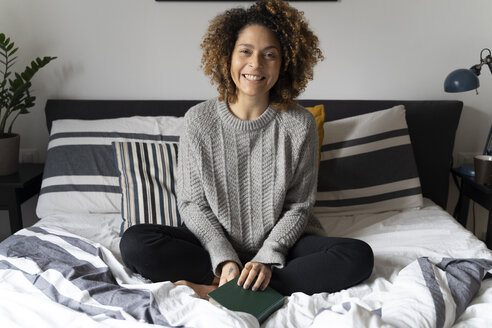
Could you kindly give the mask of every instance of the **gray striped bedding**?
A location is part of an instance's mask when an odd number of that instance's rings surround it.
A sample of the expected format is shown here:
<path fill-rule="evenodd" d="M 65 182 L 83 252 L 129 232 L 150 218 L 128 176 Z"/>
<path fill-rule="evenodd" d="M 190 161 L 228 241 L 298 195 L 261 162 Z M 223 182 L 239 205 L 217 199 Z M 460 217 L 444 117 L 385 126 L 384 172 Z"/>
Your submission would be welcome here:
<path fill-rule="evenodd" d="M 387 327 L 434 327 L 438 328 L 451 327 L 464 311 L 478 291 L 482 280 L 488 271 L 492 269 L 492 261 L 483 259 L 473 259 L 433 258 L 421 257 L 402 269 L 394 282 L 391 291 L 387 294 L 382 296 L 382 306 L 372 310 L 364 307 L 357 300 L 345 302 L 320 309 L 315 317 L 312 327 L 326 327 L 327 321 L 337 327 L 366 327 L 370 326 Z M 354 313 L 358 313 L 358 319 L 351 320 Z"/>
<path fill-rule="evenodd" d="M 19 235 L 11 236 L 0 245 L 0 272 L 4 274 L 8 272 L 18 273 L 25 279 L 23 283 L 32 285 L 49 299 L 59 304 L 92 317 L 109 318 L 120 320 L 131 318 L 135 320 L 167 326 L 170 326 L 158 309 L 154 296 L 150 291 L 132 288 L 126 288 L 118 283 L 106 263 L 100 247 L 76 236 L 60 231 L 49 231 L 43 228 L 34 227 L 23 230 Z M 81 294 L 88 295 L 81 298 Z"/>
<path fill-rule="evenodd" d="M 259 327 L 252 316 L 224 310 L 196 297 L 185 286 L 175 287 L 169 282 L 151 284 L 130 277 L 109 250 L 99 244 L 61 229 L 35 226 L 25 229 L 3 241 L 0 246 L 0 326 L 11 327 L 15 318 L 26 311 L 33 302 L 42 308 L 49 304 L 57 304 L 59 312 L 45 315 L 51 327 L 66 327 L 66 311 L 70 311 L 70 327 L 142 327 L 147 324 L 168 327 Z M 309 305 L 316 309 L 306 327 L 326 327 L 327 322 L 336 327 L 380 327 L 450 327 L 459 318 L 478 292 L 485 274 L 492 269 L 492 260 L 472 258 L 436 258 L 420 257 L 403 268 L 386 292 L 372 294 L 368 300 L 357 290 L 367 288 L 363 285 L 347 291 L 351 297 L 343 297 L 340 302 L 336 302 L 336 292 L 331 302 L 323 301 L 323 294 L 311 297 L 299 293 L 293 295 L 285 305 L 264 323 L 264 327 L 278 327 L 290 321 L 302 323 L 302 317 L 297 317 L 304 302 L 317 301 Z M 6 295 L 22 296 L 25 301 L 25 308 L 5 316 L 2 299 Z M 80 319 L 80 315 L 91 320 L 86 324 Z"/>
<path fill-rule="evenodd" d="M 119 213 L 121 209 L 121 192 L 118 179 L 118 172 L 115 162 L 111 143 L 121 141 L 136 141 L 143 142 L 168 141 L 177 142 L 181 131 L 183 118 L 171 117 L 137 117 L 94 120 L 54 120 L 50 136 L 43 179 L 37 210 L 38 217 L 42 218 L 51 214 L 62 212 L 74 213 Z"/>

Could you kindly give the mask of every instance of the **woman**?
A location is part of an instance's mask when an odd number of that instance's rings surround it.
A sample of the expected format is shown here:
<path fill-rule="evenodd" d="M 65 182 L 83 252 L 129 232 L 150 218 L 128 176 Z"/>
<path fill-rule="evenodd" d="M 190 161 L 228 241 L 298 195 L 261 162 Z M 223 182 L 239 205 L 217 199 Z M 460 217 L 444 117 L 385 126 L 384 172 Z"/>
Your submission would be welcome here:
<path fill-rule="evenodd" d="M 185 114 L 185 130 L 179 144 L 178 207 L 186 226 L 177 228 L 151 225 L 136 225 L 126 230 L 120 245 L 125 265 L 154 281 L 169 280 L 192 287 L 204 299 L 208 292 L 238 276 L 238 285 L 254 290 L 264 289 L 269 285 L 285 295 L 298 291 L 310 294 L 321 292 L 334 292 L 365 280 L 372 273 L 373 255 L 369 246 L 360 240 L 325 237 L 321 226 L 311 213 L 315 201 L 318 166 L 318 140 L 315 119 L 308 111 L 297 105 L 294 99 L 302 92 L 313 75 L 313 67 L 322 57 L 317 38 L 308 27 L 301 13 L 280 0 L 259 1 L 248 9 L 234 9 L 217 16 L 211 23 L 202 43 L 203 54 L 202 63 L 205 72 L 218 87 L 219 97 L 194 106 Z"/>

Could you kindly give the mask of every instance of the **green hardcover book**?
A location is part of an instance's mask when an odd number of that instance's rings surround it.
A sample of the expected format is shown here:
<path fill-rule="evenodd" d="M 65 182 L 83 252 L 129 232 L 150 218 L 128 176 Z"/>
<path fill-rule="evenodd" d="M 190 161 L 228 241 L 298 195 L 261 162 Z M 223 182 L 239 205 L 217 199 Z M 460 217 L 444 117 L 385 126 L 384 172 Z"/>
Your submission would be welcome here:
<path fill-rule="evenodd" d="M 251 288 L 247 289 L 237 285 L 238 276 L 232 280 L 211 292 L 207 294 L 211 299 L 230 310 L 245 312 L 249 313 L 256 317 L 260 324 L 284 304 L 284 296 L 269 286 L 264 291 L 258 290 L 252 292 Z"/>

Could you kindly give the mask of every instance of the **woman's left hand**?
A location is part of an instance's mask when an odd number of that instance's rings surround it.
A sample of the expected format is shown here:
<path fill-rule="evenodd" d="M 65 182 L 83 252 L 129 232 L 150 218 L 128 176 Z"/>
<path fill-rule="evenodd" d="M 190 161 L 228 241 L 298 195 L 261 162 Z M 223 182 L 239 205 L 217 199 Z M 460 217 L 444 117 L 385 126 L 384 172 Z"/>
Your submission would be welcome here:
<path fill-rule="evenodd" d="M 262 263 L 256 262 L 247 262 L 242 270 L 238 280 L 238 285 L 244 287 L 242 288 L 248 289 L 256 278 L 254 285 L 252 286 L 252 290 L 255 291 L 259 289 L 264 290 L 268 285 L 270 281 L 272 275 L 272 271 L 270 266 Z"/>

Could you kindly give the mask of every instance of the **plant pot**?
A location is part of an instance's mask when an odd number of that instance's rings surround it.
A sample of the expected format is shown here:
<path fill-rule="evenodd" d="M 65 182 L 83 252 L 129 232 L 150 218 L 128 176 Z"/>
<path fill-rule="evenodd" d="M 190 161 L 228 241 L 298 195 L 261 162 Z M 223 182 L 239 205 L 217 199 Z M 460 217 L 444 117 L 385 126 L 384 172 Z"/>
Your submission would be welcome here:
<path fill-rule="evenodd" d="M 0 176 L 8 175 L 16 173 L 18 171 L 19 159 L 20 135 L 16 134 L 4 134 L 0 136 Z"/>

